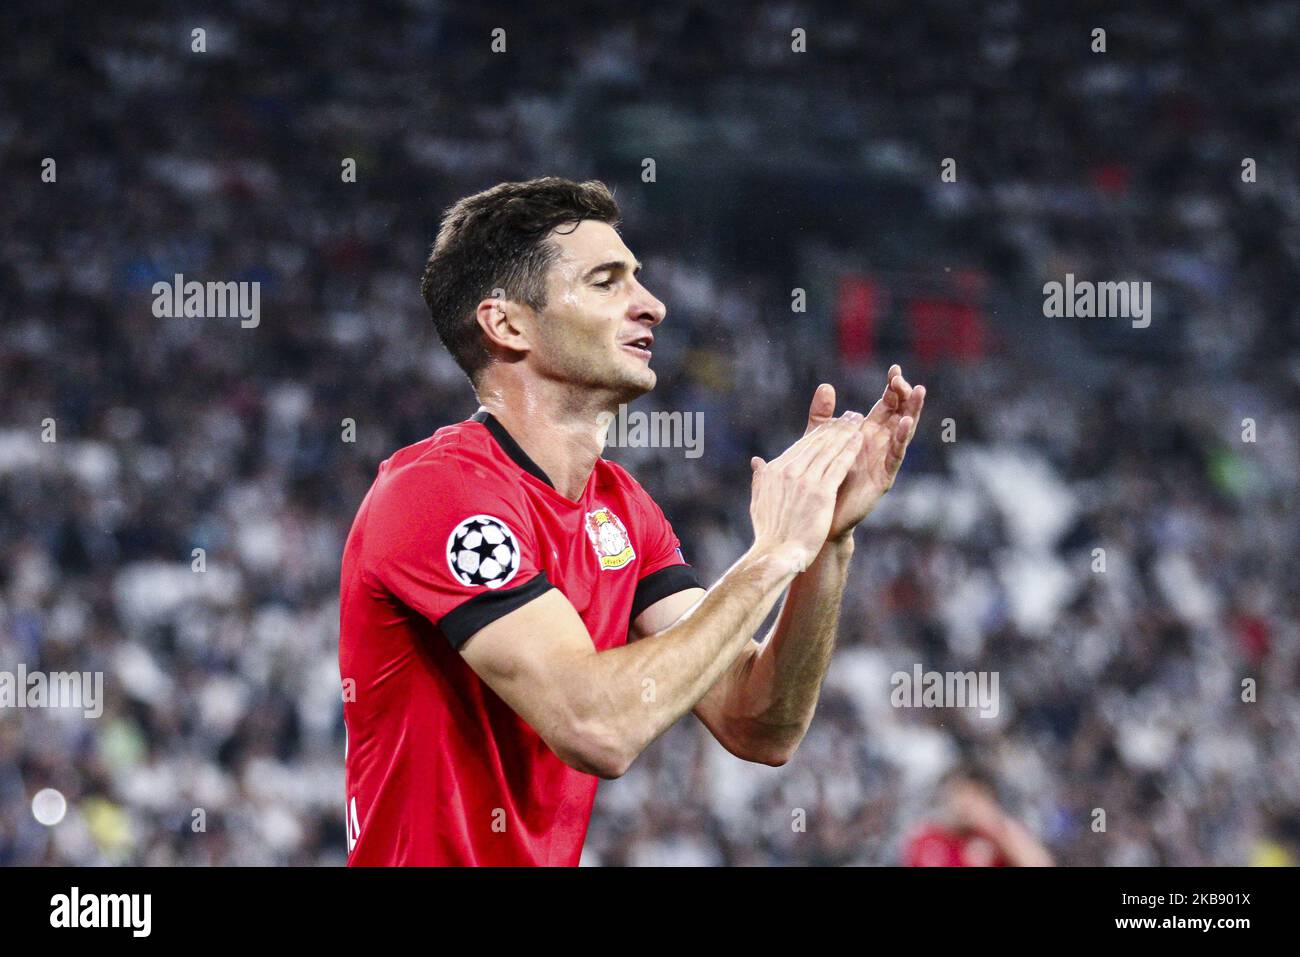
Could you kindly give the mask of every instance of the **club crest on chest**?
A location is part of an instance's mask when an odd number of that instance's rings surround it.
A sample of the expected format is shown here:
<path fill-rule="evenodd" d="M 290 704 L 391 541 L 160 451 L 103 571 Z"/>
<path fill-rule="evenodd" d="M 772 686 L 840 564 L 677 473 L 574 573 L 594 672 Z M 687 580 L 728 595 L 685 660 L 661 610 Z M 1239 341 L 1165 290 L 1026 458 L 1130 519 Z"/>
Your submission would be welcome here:
<path fill-rule="evenodd" d="M 595 551 L 602 570 L 614 570 L 624 567 L 635 558 L 635 552 L 626 529 L 620 519 L 608 508 L 599 508 L 586 514 L 585 525 L 588 537 Z"/>

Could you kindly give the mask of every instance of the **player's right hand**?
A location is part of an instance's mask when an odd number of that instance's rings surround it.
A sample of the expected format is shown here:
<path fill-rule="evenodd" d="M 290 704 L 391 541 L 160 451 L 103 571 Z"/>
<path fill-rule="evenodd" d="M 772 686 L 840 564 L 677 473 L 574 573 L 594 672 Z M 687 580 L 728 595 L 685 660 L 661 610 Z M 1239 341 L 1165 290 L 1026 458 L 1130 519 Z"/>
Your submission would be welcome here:
<path fill-rule="evenodd" d="M 755 534 L 755 549 L 772 549 L 801 572 L 810 565 L 826 541 L 835 507 L 837 492 L 861 447 L 863 439 L 860 427 L 864 417 L 858 412 L 847 412 L 813 429 L 770 463 L 755 455 L 751 460 L 753 475 L 750 512 Z"/>

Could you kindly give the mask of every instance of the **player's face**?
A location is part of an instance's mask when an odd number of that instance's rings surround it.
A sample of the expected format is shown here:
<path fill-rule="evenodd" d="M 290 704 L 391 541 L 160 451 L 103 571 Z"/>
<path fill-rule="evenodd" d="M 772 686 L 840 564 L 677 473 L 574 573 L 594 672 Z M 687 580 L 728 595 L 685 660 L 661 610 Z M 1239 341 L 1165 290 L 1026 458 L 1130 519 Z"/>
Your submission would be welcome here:
<path fill-rule="evenodd" d="M 653 389 L 657 374 L 650 368 L 652 331 L 663 319 L 667 308 L 640 283 L 636 274 L 641 265 L 609 224 L 585 219 L 576 228 L 564 227 L 552 234 L 552 241 L 560 248 L 560 257 L 548 276 L 548 303 L 540 322 L 541 339 L 533 350 L 545 373 L 568 382 L 610 391 L 618 401 L 626 401 Z"/>

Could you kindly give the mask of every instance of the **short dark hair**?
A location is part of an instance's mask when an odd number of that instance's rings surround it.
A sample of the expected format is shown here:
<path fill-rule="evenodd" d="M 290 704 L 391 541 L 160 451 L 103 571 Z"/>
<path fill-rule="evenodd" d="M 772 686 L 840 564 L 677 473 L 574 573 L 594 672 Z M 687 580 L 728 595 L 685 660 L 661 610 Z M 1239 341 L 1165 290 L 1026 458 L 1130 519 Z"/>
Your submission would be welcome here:
<path fill-rule="evenodd" d="M 559 255 L 558 247 L 547 238 L 553 228 L 590 219 L 618 226 L 620 212 L 607 185 L 595 180 L 580 183 L 557 177 L 543 177 L 521 182 L 506 182 L 458 201 L 446 210 L 422 276 L 421 291 L 443 344 L 475 386 L 479 372 L 490 362 L 490 352 L 475 316 L 477 305 L 495 289 L 502 289 L 504 298 L 520 302 L 539 312 L 546 307 L 546 276 Z"/>

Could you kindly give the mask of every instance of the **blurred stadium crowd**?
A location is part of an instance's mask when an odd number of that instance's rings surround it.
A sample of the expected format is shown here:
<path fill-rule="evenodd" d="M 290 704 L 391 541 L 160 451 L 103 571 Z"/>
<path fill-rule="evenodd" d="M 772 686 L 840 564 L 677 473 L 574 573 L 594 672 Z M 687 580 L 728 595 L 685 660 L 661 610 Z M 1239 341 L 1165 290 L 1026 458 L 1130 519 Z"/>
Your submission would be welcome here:
<path fill-rule="evenodd" d="M 1065 864 L 1294 863 L 1300 851 L 1300 521 L 1300 322 L 1297 7 L 1276 1 L 1228 9 L 1195 0 L 1163 14 L 1090 4 L 1085 15 L 1017 2 L 745 6 L 571 4 L 530 15 L 496 3 L 244 1 L 217 13 L 184 4 L 10 4 L 0 12 L 0 594 L 0 670 L 103 670 L 108 701 L 97 721 L 67 711 L 0 711 L 0 864 L 341 864 L 345 853 L 336 604 L 340 549 L 356 507 L 384 456 L 477 408 L 466 382 L 436 340 L 416 284 L 443 207 L 494 182 L 550 173 L 609 181 L 624 208 L 625 234 L 669 316 L 655 347 L 660 387 L 636 408 L 703 412 L 704 450 L 612 449 L 661 503 L 709 582 L 748 546 L 748 456 L 776 454 L 799 434 L 815 383 L 834 381 L 844 404 L 866 408 L 894 359 L 929 390 L 926 418 L 898 484 L 861 530 L 835 659 L 811 733 L 793 761 L 778 770 L 737 762 L 693 718 L 679 723 L 618 781 L 602 783 L 585 864 L 883 864 L 901 861 L 908 834 L 932 813 L 936 781 L 959 765 L 993 779 L 1001 801 Z M 1042 284 L 1064 276 L 1153 282 L 1154 322 L 1042 317 Z M 1000 713 L 892 708 L 890 674 L 914 666 L 999 673 Z M 262 282 L 262 321 L 154 318 L 150 286 L 173 277 Z M 68 797 L 68 817 L 54 829 L 33 820 L 31 796 L 48 786 Z M 807 28 L 809 53 L 790 52 L 793 28 Z M 940 182 L 941 158 L 957 158 L 957 182 Z M 491 29 L 506 28 L 507 52 L 491 53 Z M 56 159 L 57 182 L 40 182 L 43 158 Z M 657 182 L 642 183 L 642 157 L 655 158 Z M 1107 53 L 1090 50 L 1096 26 L 1107 29 Z M 193 28 L 206 28 L 206 53 L 191 52 Z M 791 312 L 793 288 L 807 291 L 807 312 Z M 340 177 L 344 157 L 357 160 L 357 182 Z"/>

